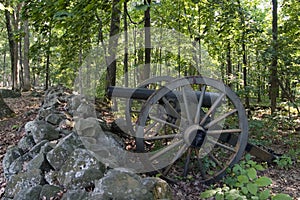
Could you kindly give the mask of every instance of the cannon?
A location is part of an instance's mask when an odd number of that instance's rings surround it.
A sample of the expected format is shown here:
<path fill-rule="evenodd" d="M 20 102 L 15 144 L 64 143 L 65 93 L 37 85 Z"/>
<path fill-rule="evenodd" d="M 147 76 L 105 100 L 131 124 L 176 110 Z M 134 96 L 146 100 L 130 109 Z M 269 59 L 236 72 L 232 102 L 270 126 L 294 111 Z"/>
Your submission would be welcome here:
<path fill-rule="evenodd" d="M 145 164 L 166 179 L 170 181 L 174 181 L 188 178 L 208 183 L 218 180 L 224 176 L 227 168 L 232 166 L 237 163 L 246 151 L 264 160 L 269 161 L 273 160 L 274 156 L 252 144 L 248 143 L 248 122 L 244 107 L 238 96 L 227 86 L 223 82 L 210 78 L 202 76 L 189 76 L 176 79 L 168 77 L 157 77 L 146 81 L 136 88 L 109 87 L 106 94 L 110 97 L 127 98 L 126 109 L 126 119 L 129 129 L 130 134 L 134 137 L 136 145 L 137 152 L 147 152 L 146 157 L 142 159 Z M 135 104 L 139 104 L 138 109 L 132 110 Z"/>

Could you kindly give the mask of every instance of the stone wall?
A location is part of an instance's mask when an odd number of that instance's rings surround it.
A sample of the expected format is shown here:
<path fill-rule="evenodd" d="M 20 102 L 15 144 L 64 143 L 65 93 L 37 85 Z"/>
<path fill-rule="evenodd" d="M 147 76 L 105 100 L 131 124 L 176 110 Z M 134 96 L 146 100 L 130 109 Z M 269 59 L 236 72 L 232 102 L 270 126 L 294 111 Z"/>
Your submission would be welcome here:
<path fill-rule="evenodd" d="M 110 129 L 106 122 L 99 117 L 92 105 L 79 96 L 74 95 L 61 87 L 49 89 L 46 93 L 43 103 L 35 120 L 28 122 L 25 126 L 25 136 L 19 141 L 18 145 L 9 149 L 5 155 L 3 162 L 4 173 L 7 183 L 3 199 L 31 200 L 36 199 L 87 199 L 113 199 L 117 200 L 136 199 L 172 199 L 170 188 L 166 182 L 158 178 L 148 177 L 143 178 L 129 169 L 119 167 L 118 163 L 121 157 L 126 154 L 122 142 Z M 113 157 L 108 154 L 113 154 L 118 155 Z"/>

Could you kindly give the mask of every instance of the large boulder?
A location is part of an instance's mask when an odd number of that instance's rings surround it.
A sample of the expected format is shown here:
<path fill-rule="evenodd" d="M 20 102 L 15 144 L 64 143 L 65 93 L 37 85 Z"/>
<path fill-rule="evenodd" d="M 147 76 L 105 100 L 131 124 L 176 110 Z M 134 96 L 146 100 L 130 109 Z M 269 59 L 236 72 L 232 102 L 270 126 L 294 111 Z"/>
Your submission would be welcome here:
<path fill-rule="evenodd" d="M 80 105 L 78 107 L 74 113 L 74 117 L 77 119 L 78 118 L 83 118 L 96 117 L 96 112 L 93 104 L 90 103 L 86 101 L 82 101 Z"/>
<path fill-rule="evenodd" d="M 4 174 L 7 179 L 9 179 L 9 177 L 13 174 L 9 172 L 9 169 L 11 165 L 14 161 L 20 157 L 21 157 L 22 153 L 18 147 L 16 146 L 15 146 L 11 148 L 7 150 L 7 151 L 3 159 L 2 163 Z"/>
<path fill-rule="evenodd" d="M 109 166 L 113 168 L 117 167 L 122 166 L 122 164 L 126 158 L 126 154 L 127 152 L 123 149 L 124 145 L 121 139 L 116 135 L 108 131 L 104 131 L 101 126 L 98 119 L 91 117 L 77 120 L 74 129 L 78 134 L 86 149 L 92 151 L 99 160 Z"/>
<path fill-rule="evenodd" d="M 155 199 L 162 199 L 166 200 L 169 199 L 169 200 L 173 199 L 172 191 L 171 188 L 167 182 L 159 178 L 155 177 L 147 177 L 142 179 L 143 185 L 145 185 L 149 191 L 152 191 L 154 198 Z"/>
<path fill-rule="evenodd" d="M 38 185 L 42 184 L 43 179 L 42 175 L 41 170 L 37 169 L 33 169 L 31 170 L 26 172 L 22 172 L 16 175 L 12 176 L 11 180 L 8 182 L 6 187 L 5 190 L 4 196 L 8 198 L 14 198 L 21 190 L 25 190 Z"/>
<path fill-rule="evenodd" d="M 93 192 L 92 196 L 96 196 L 103 199 L 126 200 L 138 199 L 141 200 L 149 200 L 154 199 L 153 195 L 142 182 L 142 178 L 129 170 L 120 168 L 115 168 L 117 169 L 109 170 L 105 176 L 96 183 L 94 192 Z"/>
<path fill-rule="evenodd" d="M 25 130 L 28 135 L 32 135 L 35 143 L 37 143 L 43 140 L 48 140 L 50 141 L 58 139 L 60 136 L 59 132 L 55 130 L 53 126 L 48 123 L 44 121 L 31 121 L 25 124 Z"/>
<path fill-rule="evenodd" d="M 37 143 L 35 143 L 32 135 L 27 135 L 23 137 L 18 143 L 18 144 L 19 150 L 20 148 L 23 152 L 27 152 Z"/>
<path fill-rule="evenodd" d="M 26 168 L 29 169 L 39 169 L 43 171 L 43 172 L 47 172 L 51 170 L 52 168 L 51 166 L 47 161 L 45 157 L 45 153 L 42 152 L 40 153 L 33 158 L 33 159 L 28 162 Z"/>
<path fill-rule="evenodd" d="M 25 141 L 20 141 L 20 145 L 14 147 L 8 150 L 4 157 L 3 162 L 3 166 L 4 174 L 7 179 L 10 179 L 11 176 L 20 172 L 24 172 L 28 169 L 33 169 L 32 166 L 37 167 L 36 169 L 46 169 L 47 163 L 42 161 L 45 153 L 49 151 L 52 147 L 49 144 L 47 140 L 44 140 L 36 144 L 27 152 L 22 150 L 20 147 L 22 147 L 24 143 L 23 142 Z M 38 157 L 36 156 L 40 154 L 42 154 Z M 39 167 L 37 166 L 40 165 Z"/>
<path fill-rule="evenodd" d="M 62 185 L 66 188 L 71 189 L 88 188 L 94 185 L 94 181 L 101 179 L 106 169 L 105 165 L 98 161 L 92 154 L 92 153 L 85 149 L 76 149 L 69 157 L 56 175 L 56 180 Z"/>
<path fill-rule="evenodd" d="M 14 198 L 14 200 L 29 200 L 38 199 L 40 198 L 40 194 L 42 189 L 42 186 L 41 185 L 37 185 L 29 188 L 25 188 L 23 189 L 18 193 L 17 194 Z"/>
<path fill-rule="evenodd" d="M 56 170 L 59 170 L 63 165 L 68 158 L 73 152 L 76 148 L 82 147 L 82 143 L 80 139 L 77 135 L 77 134 L 73 132 L 64 138 L 60 140 L 58 144 L 52 150 L 47 153 L 46 157 L 51 166 Z"/>
<path fill-rule="evenodd" d="M 56 126 L 60 124 L 60 122 L 64 120 L 65 118 L 66 120 L 66 116 L 64 114 L 60 113 L 52 113 L 48 115 L 45 120 L 49 123 Z"/>
<path fill-rule="evenodd" d="M 64 192 L 63 191 L 63 188 L 57 186 L 46 184 L 44 184 L 40 192 L 39 199 L 59 199 L 60 193 Z"/>
<path fill-rule="evenodd" d="M 82 190 L 79 189 L 75 190 L 69 190 L 65 193 L 64 194 L 62 198 L 60 199 L 63 200 L 76 200 L 74 199 L 79 200 L 92 200 L 89 194 L 86 190 Z M 98 200 L 100 200 L 99 198 Z"/>

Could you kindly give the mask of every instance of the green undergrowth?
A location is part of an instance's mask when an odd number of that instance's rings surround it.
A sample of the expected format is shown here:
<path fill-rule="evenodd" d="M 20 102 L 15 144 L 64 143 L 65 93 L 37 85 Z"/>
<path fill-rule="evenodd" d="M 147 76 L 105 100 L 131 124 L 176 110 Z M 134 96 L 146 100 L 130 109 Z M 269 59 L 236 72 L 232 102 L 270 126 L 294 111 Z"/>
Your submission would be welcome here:
<path fill-rule="evenodd" d="M 224 186 L 218 187 L 213 187 L 207 190 L 200 194 L 200 199 L 209 199 L 213 198 L 217 200 L 236 200 L 234 199 L 243 200 L 253 199 L 256 200 L 263 200 L 267 199 L 278 200 L 290 200 L 292 199 L 289 195 L 281 193 L 278 194 L 274 194 L 269 187 L 272 183 L 272 180 L 268 177 L 258 174 L 262 174 L 260 172 L 265 170 L 265 168 L 267 167 L 252 160 L 250 155 L 248 153 L 245 157 L 245 159 L 236 164 L 231 168 L 227 170 L 227 175 L 222 181 Z"/>
<path fill-rule="evenodd" d="M 300 164 L 300 127 L 300 117 L 296 115 L 291 116 L 286 113 L 281 111 L 275 114 L 277 115 L 272 115 L 266 110 L 256 110 L 250 118 L 249 116 L 249 142 L 256 145 L 268 147 L 276 153 L 284 153 L 285 156 L 290 158 L 296 161 L 296 164 Z M 285 165 L 285 160 L 289 165 L 290 161 L 286 158 L 280 161 L 276 164 L 281 164 Z M 282 150 L 278 152 L 279 149 Z"/>

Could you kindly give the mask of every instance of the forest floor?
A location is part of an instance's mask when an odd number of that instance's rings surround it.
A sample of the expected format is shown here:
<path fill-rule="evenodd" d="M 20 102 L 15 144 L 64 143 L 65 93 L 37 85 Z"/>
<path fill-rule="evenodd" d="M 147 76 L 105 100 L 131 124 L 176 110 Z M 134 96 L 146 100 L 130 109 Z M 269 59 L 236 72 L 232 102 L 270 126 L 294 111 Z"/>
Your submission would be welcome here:
<path fill-rule="evenodd" d="M 293 152 L 295 152 L 295 158 L 293 158 L 293 164 L 284 166 L 285 168 L 280 168 L 277 164 L 269 165 L 267 169 L 262 174 L 272 179 L 272 184 L 270 187 L 272 193 L 283 193 L 288 194 L 294 198 L 292 199 L 300 200 L 300 161 L 299 157 L 300 151 L 300 134 L 299 130 L 292 130 L 287 128 L 285 129 L 281 129 L 271 135 L 266 135 L 256 136 L 255 141 L 265 140 L 269 141 L 272 140 L 273 142 L 262 144 L 264 145 L 268 145 L 267 148 L 273 150 L 277 153 L 286 155 L 284 154 L 291 152 L 291 148 L 294 148 Z M 35 118 L 42 101 L 42 97 L 33 97 L 30 92 L 22 93 L 22 96 L 18 98 L 9 98 L 3 99 L 15 113 L 13 117 L 2 119 L 0 119 L 0 192 L 0 196 L 2 196 L 6 185 L 6 181 L 3 175 L 2 161 L 6 151 L 9 147 L 17 144 L 24 134 L 24 125 Z M 200 193 L 211 187 L 202 184 L 196 181 L 190 182 L 185 182 L 183 181 L 176 184 L 171 185 L 174 195 L 174 199 L 188 199 L 186 200 L 200 199 Z M 215 187 L 222 184 L 222 182 L 215 184 Z M 271 128 L 267 127 L 269 132 Z M 300 119 L 298 119 L 300 125 Z M 292 141 L 292 144 L 288 143 Z"/>

